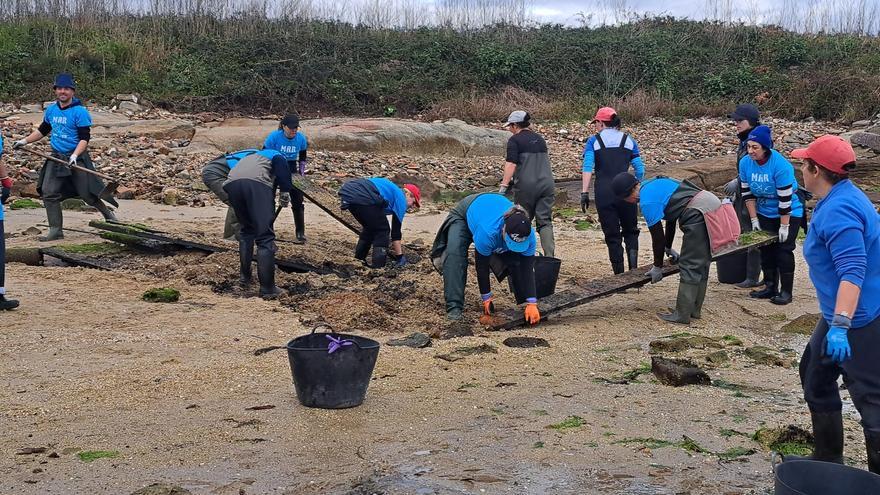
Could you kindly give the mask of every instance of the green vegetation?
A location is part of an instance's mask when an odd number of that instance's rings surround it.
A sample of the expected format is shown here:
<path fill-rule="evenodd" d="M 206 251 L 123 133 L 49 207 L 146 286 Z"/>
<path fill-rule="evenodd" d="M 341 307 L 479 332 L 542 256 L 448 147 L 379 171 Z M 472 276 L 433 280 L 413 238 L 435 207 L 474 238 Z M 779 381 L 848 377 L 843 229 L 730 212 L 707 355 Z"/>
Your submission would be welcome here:
<path fill-rule="evenodd" d="M 72 254 L 95 255 L 105 255 L 118 253 L 124 249 L 117 244 L 105 242 L 106 243 L 91 243 L 67 245 L 63 245 L 57 246 L 57 249 Z"/>
<path fill-rule="evenodd" d="M 578 220 L 575 225 L 575 229 L 579 231 L 585 231 L 590 229 L 593 228 L 593 223 L 590 222 L 586 220 Z"/>
<path fill-rule="evenodd" d="M 639 366 L 631 370 L 624 372 L 621 376 L 622 379 L 628 381 L 634 381 L 642 374 L 646 374 L 651 372 L 651 364 L 647 362 L 642 362 Z"/>
<path fill-rule="evenodd" d="M 739 239 L 739 244 L 743 246 L 757 243 L 775 236 L 774 235 L 762 230 L 758 231 L 743 232 L 740 236 Z"/>
<path fill-rule="evenodd" d="M 560 431 L 581 427 L 585 424 L 583 418 L 576 416 L 570 416 L 561 422 L 549 425 L 546 427 Z"/>
<path fill-rule="evenodd" d="M 89 463 L 102 458 L 114 458 L 119 455 L 119 451 L 109 451 L 98 450 L 94 451 L 82 451 L 76 454 L 81 461 Z"/>
<path fill-rule="evenodd" d="M 419 113 L 428 118 L 456 117 L 480 121 L 500 119 L 511 107 L 527 106 L 538 119 L 586 119 L 599 102 L 617 106 L 626 122 L 652 115 L 678 116 L 726 113 L 734 102 L 753 100 L 757 94 L 766 96 L 761 109 L 787 117 L 856 118 L 880 112 L 880 38 L 846 34 L 802 35 L 774 28 L 657 18 L 595 28 L 552 25 L 522 27 L 498 25 L 461 31 L 440 27 L 392 29 L 318 20 L 276 17 L 254 12 L 230 14 L 221 19 L 200 8 L 197 14 L 60 16 L 22 15 L 0 25 L 1 69 L 0 101 L 43 101 L 50 96 L 52 76 L 60 70 L 71 70 L 78 79 L 81 97 L 108 102 L 117 93 L 136 92 L 154 103 L 180 111 L 243 109 L 281 113 L 287 111 L 406 116 Z M 281 47 L 297 46 L 297 57 L 286 58 Z"/>
<path fill-rule="evenodd" d="M 732 460 L 737 458 L 746 456 L 754 454 L 756 452 L 754 449 L 750 449 L 742 447 L 734 447 L 722 452 L 715 454 L 722 460 Z"/>
<path fill-rule="evenodd" d="M 544 442 L 540 441 L 536 441 L 533 445 L 533 448 L 542 448 L 545 446 Z"/>
<path fill-rule="evenodd" d="M 744 345 L 741 339 L 733 335 L 725 335 L 721 339 L 728 345 L 740 346 Z"/>
<path fill-rule="evenodd" d="M 621 444 L 625 445 L 634 444 L 639 444 L 643 448 L 654 449 L 667 447 L 676 445 L 675 443 L 665 440 L 650 438 L 645 438 L 640 437 L 636 438 L 626 438 L 612 442 L 612 444 Z"/>
<path fill-rule="evenodd" d="M 808 455 L 812 452 L 813 442 L 813 437 L 811 433 L 799 427 L 792 425 L 778 428 L 761 428 L 754 433 L 752 438 L 766 449 L 784 454 L 800 455 L 801 456 Z"/>
<path fill-rule="evenodd" d="M 9 203 L 9 208 L 13 210 L 22 209 L 35 209 L 43 207 L 41 203 L 32 199 L 28 198 L 19 198 Z"/>
<path fill-rule="evenodd" d="M 146 291 L 142 296 L 143 301 L 157 303 L 162 302 L 167 303 L 178 302 L 181 293 L 177 290 L 172 288 L 153 288 Z"/>

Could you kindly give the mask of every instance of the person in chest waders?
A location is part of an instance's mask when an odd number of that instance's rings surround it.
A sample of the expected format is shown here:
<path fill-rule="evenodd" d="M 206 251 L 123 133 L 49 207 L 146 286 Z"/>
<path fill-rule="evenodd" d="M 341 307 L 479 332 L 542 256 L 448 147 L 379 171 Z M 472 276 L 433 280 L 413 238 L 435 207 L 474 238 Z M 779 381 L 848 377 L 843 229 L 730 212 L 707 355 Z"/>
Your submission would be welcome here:
<path fill-rule="evenodd" d="M 504 172 L 499 191 L 502 195 L 507 193 L 509 186 L 513 186 L 514 202 L 526 209 L 530 218 L 535 221 L 544 256 L 555 257 L 555 244 L 552 220 L 552 208 L 555 198 L 555 185 L 545 139 L 530 129 L 530 116 L 527 112 L 519 110 L 511 113 L 504 126 L 514 135 L 508 139 Z"/>
<path fill-rule="evenodd" d="M 406 184 L 398 186 L 386 178 L 376 177 L 356 179 L 347 182 L 339 189 L 342 210 L 349 210 L 362 227 L 355 250 L 355 258 L 365 263 L 368 252 L 372 245 L 372 263 L 367 266 L 374 268 L 385 268 L 389 254 L 396 266 L 401 267 L 408 263 L 402 247 L 402 223 L 407 210 L 412 207 L 420 208 L 420 190 L 415 184 Z M 392 216 L 391 225 L 387 219 L 388 215 Z M 391 253 L 387 253 L 390 241 Z"/>
<path fill-rule="evenodd" d="M 841 376 L 861 419 L 867 450 L 869 471 L 880 475 L 880 217 L 869 199 L 848 177 L 856 165 L 856 157 L 851 145 L 841 137 L 825 135 L 810 143 L 807 148 L 793 150 L 791 157 L 804 160 L 801 168 L 805 187 L 820 199 L 815 206 L 803 248 L 804 257 L 809 267 L 809 276 L 815 288 L 821 316 L 803 352 L 799 368 L 804 397 L 810 412 L 815 442 L 810 459 L 843 464 L 844 436 L 839 380 Z"/>
<path fill-rule="evenodd" d="M 241 225 L 239 246 L 240 262 L 240 286 L 245 287 L 252 285 L 252 265 L 255 243 L 261 297 L 265 299 L 273 299 L 283 295 L 284 291 L 275 285 L 275 256 L 276 248 L 273 224 L 275 219 L 275 188 L 279 189 L 281 194 L 289 193 L 292 188 L 292 176 L 286 159 L 280 152 L 273 150 L 262 150 L 241 159 L 229 173 L 229 177 L 223 187 Z"/>
<path fill-rule="evenodd" d="M 7 168 L 2 161 L 3 147 L 3 138 L 0 134 L 0 311 L 16 309 L 19 305 L 19 301 L 6 298 L 5 277 L 5 246 L 4 223 L 4 205 L 7 201 L 11 193 L 11 188 L 13 184 L 13 180 L 8 176 Z"/>
<path fill-rule="evenodd" d="M 284 117 L 279 124 L 279 128 L 268 135 L 264 142 L 263 149 L 275 150 L 281 152 L 288 161 L 290 170 L 297 176 L 304 176 L 307 165 L 307 151 L 308 145 L 306 137 L 300 130 L 299 117 L 295 114 L 291 114 Z M 295 187 L 289 192 L 289 198 L 285 197 L 282 203 L 286 201 L 291 205 L 294 219 L 296 240 L 294 242 L 298 244 L 306 243 L 304 212 L 304 197 L 302 191 Z"/>
<path fill-rule="evenodd" d="M 680 281 L 675 309 L 668 313 L 657 314 L 662 320 L 674 323 L 689 324 L 692 319 L 701 319 L 701 310 L 706 294 L 712 254 L 736 242 L 740 234 L 740 229 L 734 208 L 729 202 L 723 203 L 712 193 L 702 190 L 687 180 L 681 181 L 664 177 L 657 177 L 640 183 L 633 175 L 623 172 L 612 180 L 612 188 L 616 196 L 631 204 L 638 204 L 650 230 L 654 263 L 647 275 L 654 284 L 663 278 L 662 266 L 665 254 L 678 263 L 680 271 Z M 672 247 L 677 222 L 683 233 L 683 237 L 680 256 Z M 661 220 L 667 220 L 665 233 Z"/>
<path fill-rule="evenodd" d="M 625 272 L 623 241 L 626 245 L 626 251 L 629 269 L 638 267 L 638 242 L 639 234 L 637 205 L 619 200 L 614 194 L 611 183 L 618 174 L 628 171 L 632 167 L 638 180 L 644 178 L 644 167 L 638 146 L 634 139 L 620 130 L 621 122 L 615 110 L 609 106 L 598 109 L 593 121 L 597 133 L 588 139 L 583 154 L 581 208 L 585 213 L 590 203 L 589 189 L 591 178 L 595 174 L 595 201 L 601 227 L 604 235 L 613 272 L 617 274 Z"/>
<path fill-rule="evenodd" d="M 741 104 L 736 106 L 735 111 L 728 116 L 733 121 L 739 142 L 736 152 L 737 168 L 737 176 L 725 185 L 724 192 L 729 197 L 734 198 L 734 206 L 739 216 L 741 229 L 745 231 L 751 230 L 750 216 L 741 192 L 739 173 L 739 164 L 742 158 L 748 155 L 748 136 L 754 128 L 760 125 L 760 112 L 753 104 Z M 747 251 L 746 272 L 746 279 L 734 285 L 739 288 L 753 288 L 764 284 L 760 283 L 761 267 L 761 257 L 759 248 L 752 248 Z"/>
<path fill-rule="evenodd" d="M 537 304 L 534 265 L 534 257 L 536 249 L 536 237 L 527 213 L 521 206 L 515 205 L 502 195 L 494 193 L 472 194 L 462 200 L 454 207 L 440 227 L 432 247 L 431 258 L 433 265 L 443 276 L 447 320 L 456 321 L 462 318 L 467 277 L 469 245 L 474 244 L 475 264 L 483 314 L 492 315 L 495 311 L 493 296 L 490 286 L 490 270 L 496 274 L 509 273 L 515 285 L 525 298 L 524 317 L 529 324 L 537 324 L 541 319 Z"/>
<path fill-rule="evenodd" d="M 202 175 L 203 182 L 222 202 L 228 206 L 224 226 L 223 238 L 228 240 L 234 238 L 238 241 L 241 227 L 235 215 L 234 210 L 230 204 L 228 195 L 223 188 L 224 183 L 228 180 L 229 173 L 242 158 L 260 151 L 256 149 L 246 149 L 240 151 L 220 156 L 212 160 L 203 168 Z"/>
<path fill-rule="evenodd" d="M 54 85 L 56 101 L 46 109 L 43 120 L 38 129 L 26 137 L 15 142 L 13 148 L 18 148 L 37 141 L 49 134 L 53 156 L 71 164 L 95 170 L 87 150 L 92 122 L 90 115 L 79 99 L 75 97 L 76 87 L 72 74 L 60 74 L 55 78 Z M 37 184 L 37 190 L 43 200 L 46 211 L 49 228 L 47 235 L 39 238 L 40 241 L 51 241 L 63 238 L 63 219 L 61 203 L 64 199 L 79 197 L 102 214 L 106 220 L 116 220 L 115 215 L 99 197 L 104 185 L 100 178 L 82 171 L 75 170 L 56 162 L 47 160 L 41 169 Z"/>

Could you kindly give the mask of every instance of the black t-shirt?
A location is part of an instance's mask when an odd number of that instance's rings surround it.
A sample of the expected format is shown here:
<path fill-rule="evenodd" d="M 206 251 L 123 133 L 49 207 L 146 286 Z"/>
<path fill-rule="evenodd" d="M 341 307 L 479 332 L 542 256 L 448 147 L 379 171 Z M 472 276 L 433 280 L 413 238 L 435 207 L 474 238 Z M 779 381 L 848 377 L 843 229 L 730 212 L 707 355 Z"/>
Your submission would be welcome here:
<path fill-rule="evenodd" d="M 507 144 L 506 161 L 519 165 L 520 163 L 520 153 L 547 153 L 547 145 L 543 137 L 528 129 L 525 129 L 510 137 Z"/>

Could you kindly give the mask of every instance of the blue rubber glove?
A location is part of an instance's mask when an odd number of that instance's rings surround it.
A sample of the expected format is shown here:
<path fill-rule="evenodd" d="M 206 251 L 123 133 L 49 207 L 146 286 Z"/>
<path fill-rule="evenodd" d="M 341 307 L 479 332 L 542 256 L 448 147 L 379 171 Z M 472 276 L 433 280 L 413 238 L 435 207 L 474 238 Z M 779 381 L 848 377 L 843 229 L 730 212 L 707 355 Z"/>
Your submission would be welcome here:
<path fill-rule="evenodd" d="M 851 358 L 852 352 L 848 340 L 846 328 L 839 326 L 832 326 L 826 335 L 826 354 L 835 362 L 839 364 L 846 360 Z"/>
<path fill-rule="evenodd" d="M 397 259 L 395 263 L 396 268 L 397 267 L 402 267 L 406 266 L 409 262 L 405 255 L 401 254 Z"/>

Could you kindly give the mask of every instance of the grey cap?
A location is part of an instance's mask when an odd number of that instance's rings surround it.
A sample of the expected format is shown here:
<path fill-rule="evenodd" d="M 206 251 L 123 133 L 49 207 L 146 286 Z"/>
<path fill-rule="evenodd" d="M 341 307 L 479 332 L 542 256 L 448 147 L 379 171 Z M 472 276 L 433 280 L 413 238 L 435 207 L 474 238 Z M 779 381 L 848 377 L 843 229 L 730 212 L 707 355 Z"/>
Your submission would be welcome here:
<path fill-rule="evenodd" d="M 504 125 L 516 124 L 528 122 L 530 119 L 530 115 L 525 111 L 517 110 L 510 113 Z"/>

